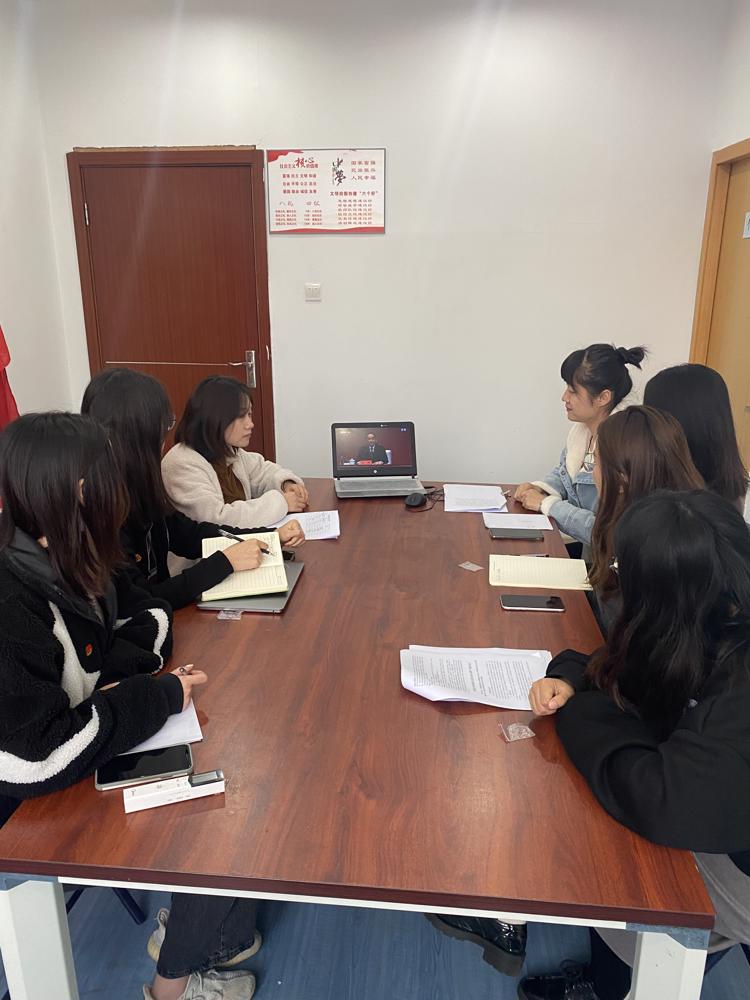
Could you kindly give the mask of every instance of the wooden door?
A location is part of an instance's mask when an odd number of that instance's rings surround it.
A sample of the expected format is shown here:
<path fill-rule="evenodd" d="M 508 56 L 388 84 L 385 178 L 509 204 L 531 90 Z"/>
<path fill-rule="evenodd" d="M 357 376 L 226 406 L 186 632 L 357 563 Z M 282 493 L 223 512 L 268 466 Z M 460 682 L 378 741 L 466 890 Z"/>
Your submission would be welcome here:
<path fill-rule="evenodd" d="M 210 374 L 228 375 L 253 384 L 249 352 L 254 352 L 253 416 L 255 428 L 250 447 L 273 459 L 275 455 L 268 302 L 263 157 L 259 150 L 152 150 L 72 152 L 68 161 L 91 374 L 110 366 L 125 366 L 152 374 L 165 383 L 178 419 L 195 384 Z"/>
<path fill-rule="evenodd" d="M 750 237 L 744 235 L 750 230 L 745 224 L 750 208 L 750 140 L 714 154 L 714 160 L 708 209 L 691 360 L 707 364 L 721 373 L 728 386 L 741 454 L 746 468 L 750 468 Z"/>

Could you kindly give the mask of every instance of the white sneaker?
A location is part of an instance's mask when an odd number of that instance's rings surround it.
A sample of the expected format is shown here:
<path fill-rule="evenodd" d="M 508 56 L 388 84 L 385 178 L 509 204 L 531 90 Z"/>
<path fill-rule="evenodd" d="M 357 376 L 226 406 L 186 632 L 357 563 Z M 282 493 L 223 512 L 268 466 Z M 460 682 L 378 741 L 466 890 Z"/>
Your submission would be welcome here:
<path fill-rule="evenodd" d="M 159 954 L 165 938 L 167 924 L 169 916 L 169 910 L 165 908 L 160 908 L 156 916 L 156 928 L 149 937 L 147 948 L 147 952 L 154 962 L 158 962 Z M 262 939 L 260 933 L 256 929 L 254 940 L 250 947 L 241 952 L 225 963 L 216 967 L 220 969 L 229 969 L 254 956 L 261 949 Z"/>
<path fill-rule="evenodd" d="M 219 972 L 212 970 L 205 973 L 197 972 L 191 974 L 186 989 L 179 1000 L 251 1000 L 255 991 L 255 978 L 252 973 L 241 971 Z M 153 1000 L 153 995 L 149 986 L 144 984 L 143 989 L 144 1000 Z"/>

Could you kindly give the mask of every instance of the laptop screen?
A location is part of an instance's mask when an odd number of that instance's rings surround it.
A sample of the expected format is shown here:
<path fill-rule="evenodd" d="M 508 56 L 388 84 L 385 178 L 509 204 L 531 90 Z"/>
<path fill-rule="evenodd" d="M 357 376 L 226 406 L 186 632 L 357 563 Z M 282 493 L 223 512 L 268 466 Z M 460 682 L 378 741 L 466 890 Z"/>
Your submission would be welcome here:
<path fill-rule="evenodd" d="M 368 478 L 380 476 L 417 476 L 414 426 L 412 422 L 361 422 L 332 424 L 333 478 Z"/>

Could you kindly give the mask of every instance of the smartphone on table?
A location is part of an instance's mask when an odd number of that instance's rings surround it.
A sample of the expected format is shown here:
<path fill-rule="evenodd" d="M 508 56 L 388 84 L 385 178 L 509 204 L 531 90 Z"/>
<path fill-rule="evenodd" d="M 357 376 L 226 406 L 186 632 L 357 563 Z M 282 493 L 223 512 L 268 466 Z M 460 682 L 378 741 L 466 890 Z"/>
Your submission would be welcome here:
<path fill-rule="evenodd" d="M 511 611 L 533 611 L 564 612 L 564 605 L 562 599 L 556 595 L 541 595 L 505 594 L 500 596 L 500 602 L 503 609 Z"/>
<path fill-rule="evenodd" d="M 490 539 L 519 539 L 527 540 L 542 541 L 544 537 L 542 532 L 537 529 L 529 528 L 489 528 Z"/>
<path fill-rule="evenodd" d="M 159 749 L 139 751 L 118 756 L 109 761 L 95 772 L 95 787 L 100 790 L 129 786 L 156 780 L 181 776 L 193 773 L 193 759 L 190 744 L 180 744 Z"/>

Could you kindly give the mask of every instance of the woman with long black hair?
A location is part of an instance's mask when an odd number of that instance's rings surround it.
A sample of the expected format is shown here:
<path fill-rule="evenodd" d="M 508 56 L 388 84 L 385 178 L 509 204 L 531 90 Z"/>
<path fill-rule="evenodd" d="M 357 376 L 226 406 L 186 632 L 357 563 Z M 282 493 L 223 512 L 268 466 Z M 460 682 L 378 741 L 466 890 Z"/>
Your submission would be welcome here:
<path fill-rule="evenodd" d="M 207 675 L 188 664 L 156 677 L 171 653 L 171 611 L 168 605 L 132 585 L 128 575 L 116 572 L 122 562 L 120 531 L 127 512 L 127 497 L 117 460 L 104 428 L 90 417 L 65 413 L 23 415 L 0 434 L 0 649 L 0 824 L 8 818 L 21 800 L 61 790 L 91 775 L 95 769 L 156 733 L 168 718 L 188 705 L 194 686 L 205 683 Z M 156 978 L 142 993 L 149 1000 L 250 999 L 256 983 L 252 974 L 231 967 L 260 948 L 253 900 L 174 894 L 171 913 L 162 910 L 148 950 L 158 959 Z"/>
<path fill-rule="evenodd" d="M 220 583 L 233 572 L 258 568 L 262 560 L 261 545 L 252 538 L 202 559 L 202 539 L 228 533 L 268 529 L 249 529 L 196 521 L 175 510 L 168 496 L 162 479 L 161 458 L 165 438 L 175 421 L 165 388 L 156 378 L 130 369 L 114 368 L 101 372 L 92 379 L 84 393 L 81 409 L 107 427 L 119 458 L 129 499 L 129 514 L 122 531 L 122 544 L 130 563 L 131 573 L 135 582 L 178 609 L 196 600 L 201 593 Z M 305 540 L 299 521 L 290 521 L 279 529 L 280 541 L 287 546 L 297 546 Z M 185 559 L 199 561 L 174 575 L 169 575 L 168 558 L 170 552 Z"/>
<path fill-rule="evenodd" d="M 647 382 L 644 391 L 644 404 L 672 415 L 682 426 L 695 465 L 705 480 L 706 487 L 738 506 L 739 511 L 745 510 L 748 487 L 748 474 L 740 455 L 727 386 L 721 375 L 712 368 L 698 364 L 684 364 L 661 370 Z"/>
<path fill-rule="evenodd" d="M 745 791 L 750 783 L 750 532 L 734 504 L 708 491 L 660 493 L 636 502 L 620 519 L 613 541 L 623 607 L 605 645 L 591 657 L 568 650 L 554 658 L 544 679 L 534 684 L 529 697 L 537 715 L 555 714 L 560 741 L 604 808 L 619 822 L 655 843 L 694 851 L 717 915 L 707 968 L 734 943 L 750 943 L 750 801 Z M 592 962 L 588 968 L 566 966 L 561 975 L 528 977 L 519 984 L 518 996 L 527 1000 L 561 1000 L 569 995 L 594 1000 L 622 1000 L 629 988 L 635 934 L 592 933 Z"/>

